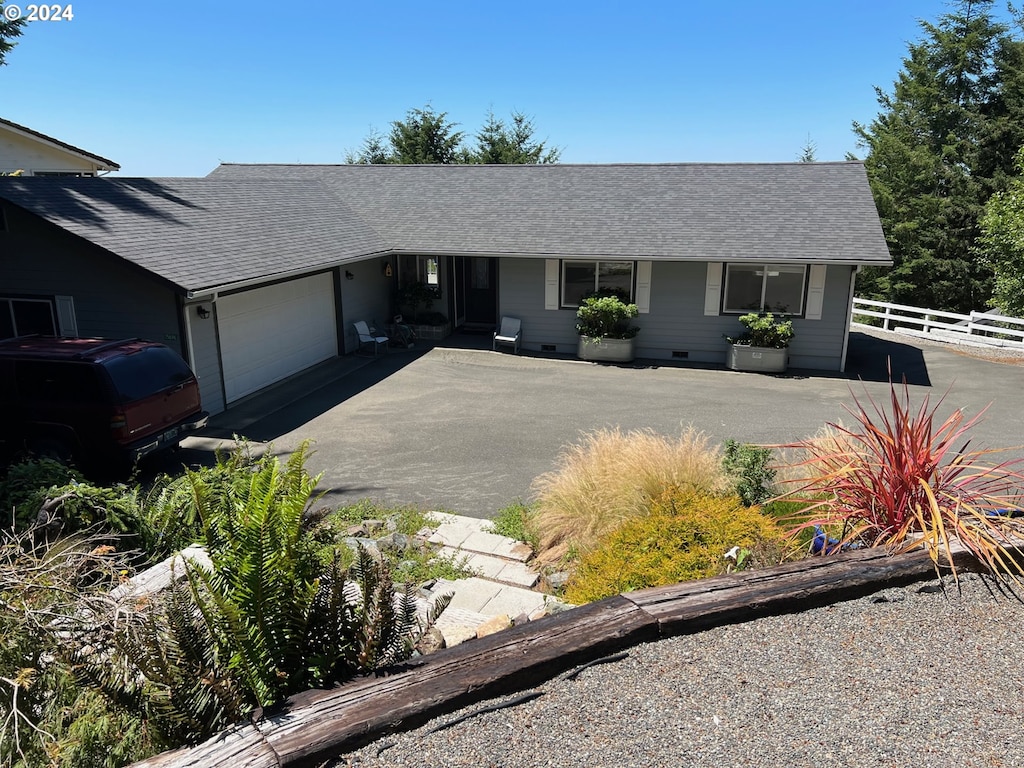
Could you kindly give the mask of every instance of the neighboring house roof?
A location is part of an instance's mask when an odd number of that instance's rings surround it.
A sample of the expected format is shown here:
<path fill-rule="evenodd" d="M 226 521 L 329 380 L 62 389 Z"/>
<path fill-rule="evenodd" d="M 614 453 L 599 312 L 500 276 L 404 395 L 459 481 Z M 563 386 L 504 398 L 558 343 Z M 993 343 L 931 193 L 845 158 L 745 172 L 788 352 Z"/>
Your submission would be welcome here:
<path fill-rule="evenodd" d="M 862 162 L 838 163 L 601 165 L 263 165 L 223 164 L 208 177 L 215 179 L 304 179 L 321 181 L 398 251 L 433 253 L 717 261 L 766 260 L 891 264 L 890 257 Z"/>
<path fill-rule="evenodd" d="M 198 292 L 327 267 L 380 254 L 399 253 L 662 260 L 827 262 L 855 264 L 891 264 L 863 166 L 854 162 L 802 164 L 563 165 L 487 166 L 223 165 L 207 178 L 138 179 L 0 178 L 1 197 L 189 291 Z"/>
<path fill-rule="evenodd" d="M 22 135 L 36 139 L 79 156 L 99 166 L 99 170 L 116 171 L 120 169 L 120 165 L 108 159 L 92 153 L 8 120 L 0 118 L 0 129 L 6 129 Z"/>
<path fill-rule="evenodd" d="M 387 245 L 324 186 L 315 181 L 263 180 L 160 179 L 0 177 L 0 197 L 159 276 L 186 292 L 324 268 L 387 250 Z"/>

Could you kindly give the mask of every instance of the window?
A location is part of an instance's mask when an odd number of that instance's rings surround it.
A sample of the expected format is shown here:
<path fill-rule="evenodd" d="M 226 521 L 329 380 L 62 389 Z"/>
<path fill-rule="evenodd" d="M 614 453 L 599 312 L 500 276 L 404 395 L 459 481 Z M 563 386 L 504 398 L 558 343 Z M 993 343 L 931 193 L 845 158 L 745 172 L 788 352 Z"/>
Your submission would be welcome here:
<path fill-rule="evenodd" d="M 726 274 L 724 312 L 741 314 L 766 310 L 779 314 L 802 315 L 806 267 L 793 265 L 763 264 L 728 264 Z"/>
<path fill-rule="evenodd" d="M 91 172 L 83 171 L 33 171 L 32 175 L 39 177 L 93 177 L 95 174 Z"/>
<path fill-rule="evenodd" d="M 52 401 L 65 404 L 69 403 L 78 404 L 102 402 L 104 398 L 101 382 L 97 376 L 96 367 L 91 364 L 47 361 L 21 360 L 16 365 L 17 386 L 23 398 L 27 401 Z"/>
<path fill-rule="evenodd" d="M 170 388 L 180 385 L 191 378 L 193 374 L 181 357 L 167 347 L 148 347 L 138 352 L 112 358 L 105 364 L 123 403 L 129 403 L 146 398 Z"/>
<path fill-rule="evenodd" d="M 57 335 L 57 325 L 54 317 L 52 301 L 43 299 L 30 299 L 0 298 L 0 338 L 7 338 L 32 334 L 51 336 Z"/>
<path fill-rule="evenodd" d="M 578 307 L 583 298 L 597 291 L 611 291 L 627 302 L 633 302 L 633 280 L 634 262 L 594 261 L 562 261 L 562 295 L 561 306 L 566 307 Z"/>
<path fill-rule="evenodd" d="M 431 286 L 437 286 L 439 282 L 439 266 L 437 257 L 420 256 L 404 254 L 399 257 L 399 277 L 403 285 L 415 282 L 421 282 Z"/>

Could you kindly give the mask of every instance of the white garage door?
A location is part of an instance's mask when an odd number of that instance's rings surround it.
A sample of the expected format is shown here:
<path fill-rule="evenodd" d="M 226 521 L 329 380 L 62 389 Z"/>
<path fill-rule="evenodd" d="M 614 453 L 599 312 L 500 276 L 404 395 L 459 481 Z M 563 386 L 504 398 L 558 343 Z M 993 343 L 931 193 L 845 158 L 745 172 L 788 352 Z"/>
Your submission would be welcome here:
<path fill-rule="evenodd" d="M 338 354 L 333 278 L 330 272 L 218 298 L 217 315 L 226 399 L 228 403 Z"/>

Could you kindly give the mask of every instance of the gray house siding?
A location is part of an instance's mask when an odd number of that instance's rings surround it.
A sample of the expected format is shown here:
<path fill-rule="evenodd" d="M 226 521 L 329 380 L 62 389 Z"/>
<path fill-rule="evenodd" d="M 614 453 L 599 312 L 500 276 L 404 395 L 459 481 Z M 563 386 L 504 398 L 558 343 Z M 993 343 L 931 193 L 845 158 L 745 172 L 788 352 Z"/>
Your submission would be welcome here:
<path fill-rule="evenodd" d="M 843 365 L 843 353 L 847 327 L 850 317 L 850 287 L 854 267 L 842 265 L 829 265 L 827 269 L 821 320 L 794 319 L 795 337 L 791 343 L 789 365 L 794 368 L 800 368 L 829 371 L 840 371 Z"/>
<path fill-rule="evenodd" d="M 705 316 L 704 311 L 707 264 L 702 262 L 659 262 L 652 263 L 650 299 L 650 312 L 639 315 L 633 323 L 641 329 L 637 339 L 637 356 L 654 359 L 676 359 L 702 363 L 724 364 L 726 353 L 725 336 L 738 334 L 742 329 L 734 315 Z M 499 313 L 522 319 L 523 348 L 573 353 L 579 338 L 575 332 L 575 311 L 571 309 L 546 310 L 544 306 L 545 261 L 541 259 L 502 258 L 499 264 Z M 796 335 L 790 349 L 791 367 L 839 371 L 848 311 L 849 290 L 852 267 L 831 265 L 827 269 L 821 320 L 794 319 Z"/>
<path fill-rule="evenodd" d="M 117 337 L 140 337 L 164 343 L 182 353 L 182 343 L 176 296 L 172 290 L 99 248 L 12 206 L 3 206 L 7 230 L 0 233 L 0 294 L 9 295 L 50 297 L 73 296 L 78 336 Z"/>
<path fill-rule="evenodd" d="M 343 353 L 355 352 L 358 348 L 358 339 L 352 323 L 363 320 L 382 329 L 390 320 L 390 308 L 392 284 L 393 278 L 389 278 L 384 275 L 384 259 L 377 258 L 349 264 L 340 269 L 341 306 L 340 311 L 343 333 L 338 336 Z M 354 276 L 349 280 L 345 275 L 346 270 Z"/>
<path fill-rule="evenodd" d="M 519 318 L 522 322 L 522 332 L 521 347 L 538 352 L 542 350 L 569 353 L 576 350 L 578 339 L 575 329 L 575 311 L 571 309 L 545 310 L 545 260 L 529 258 L 500 258 L 498 265 L 498 316 L 510 316 Z"/>

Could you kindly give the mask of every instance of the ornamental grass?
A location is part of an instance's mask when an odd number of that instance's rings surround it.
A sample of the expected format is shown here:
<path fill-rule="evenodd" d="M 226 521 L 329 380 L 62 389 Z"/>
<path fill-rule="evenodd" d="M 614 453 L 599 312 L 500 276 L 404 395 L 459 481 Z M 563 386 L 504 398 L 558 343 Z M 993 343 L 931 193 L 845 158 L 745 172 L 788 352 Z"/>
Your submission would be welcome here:
<path fill-rule="evenodd" d="M 927 395 L 915 410 L 905 379 L 900 387 L 891 382 L 887 408 L 867 395 L 866 403 L 854 397 L 854 406 L 846 408 L 854 420 L 850 427 L 831 422 L 821 435 L 785 447 L 803 454 L 784 474 L 796 487 L 781 498 L 806 502 L 789 532 L 794 535 L 816 526 L 838 541 L 823 551 L 835 552 L 853 546 L 886 546 L 896 555 L 924 545 L 938 572 L 943 559 L 957 576 L 950 549 L 956 541 L 992 573 L 1019 581 L 1024 569 L 1014 550 L 1024 533 L 1024 523 L 1016 516 L 1022 512 L 1024 477 L 1021 459 L 994 462 L 991 457 L 1004 449 L 972 448 L 969 431 L 983 416 L 985 409 L 969 419 L 960 408 L 941 421 L 937 413 L 945 397 L 932 406 Z"/>
<path fill-rule="evenodd" d="M 723 469 L 719 448 L 711 445 L 704 434 L 692 428 L 685 429 L 678 438 L 665 437 L 648 429 L 624 432 L 616 428 L 599 430 L 584 435 L 581 441 L 565 448 L 559 457 L 555 469 L 538 477 L 533 484 L 536 514 L 530 523 L 536 534 L 538 560 L 543 563 L 557 563 L 591 550 L 601 538 L 628 520 L 647 514 L 651 500 L 673 487 L 719 494 L 731 491 L 731 479 Z"/>

